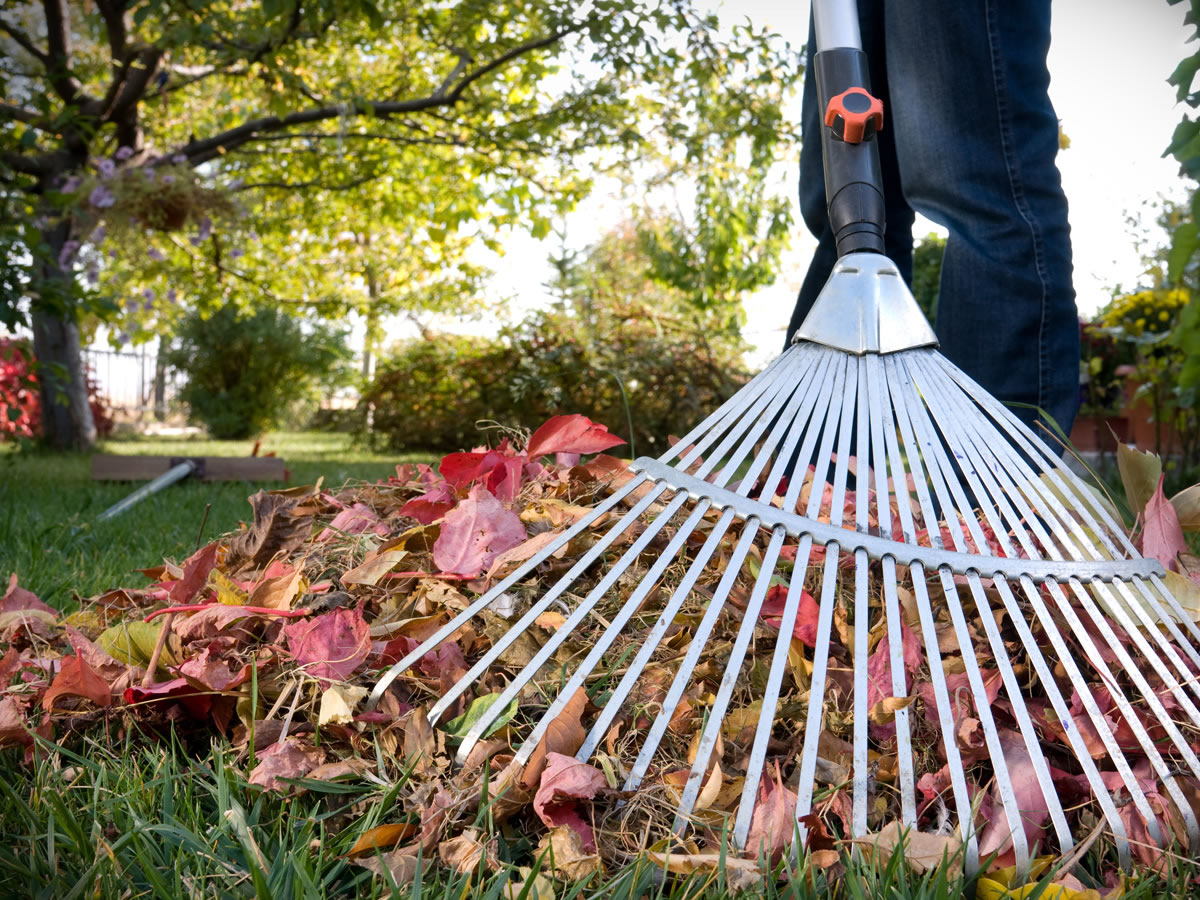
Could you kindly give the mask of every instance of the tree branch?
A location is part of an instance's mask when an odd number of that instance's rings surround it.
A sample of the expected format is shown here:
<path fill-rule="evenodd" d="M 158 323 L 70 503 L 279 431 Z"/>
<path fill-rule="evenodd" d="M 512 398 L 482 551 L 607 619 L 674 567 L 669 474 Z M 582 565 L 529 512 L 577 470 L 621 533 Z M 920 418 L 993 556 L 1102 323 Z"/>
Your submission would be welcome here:
<path fill-rule="evenodd" d="M 330 184 L 319 179 L 303 182 L 294 183 L 284 182 L 263 182 L 246 184 L 239 190 L 264 189 L 273 189 L 290 191 L 308 188 L 318 188 L 331 191 L 341 191 L 352 190 L 379 177 L 377 173 L 372 173 L 342 184 Z"/>
<path fill-rule="evenodd" d="M 438 97 L 436 90 L 432 95 L 410 100 L 369 103 L 327 105 L 297 112 L 284 116 L 272 116 L 251 120 L 207 139 L 193 141 L 180 149 L 192 165 L 198 165 L 236 148 L 262 135 L 341 117 L 356 117 L 366 115 L 382 118 L 408 113 L 453 106 L 458 103 L 469 86 L 480 79 L 526 53 L 552 45 L 583 26 L 578 24 L 567 29 L 519 45 L 466 75 L 450 90 Z"/>
<path fill-rule="evenodd" d="M 0 19 L 0 29 L 6 33 L 20 46 L 44 65 L 49 65 L 49 56 L 37 47 L 29 37 L 20 29 Z"/>
<path fill-rule="evenodd" d="M 78 98 L 81 87 L 78 81 L 71 73 L 71 44 L 68 12 L 64 0 L 41 0 L 46 23 L 49 53 L 44 61 L 51 84 L 62 99 L 70 104 Z"/>
<path fill-rule="evenodd" d="M 0 119 L 5 118 L 25 123 L 41 130 L 47 130 L 49 123 L 39 113 L 0 100 Z"/>

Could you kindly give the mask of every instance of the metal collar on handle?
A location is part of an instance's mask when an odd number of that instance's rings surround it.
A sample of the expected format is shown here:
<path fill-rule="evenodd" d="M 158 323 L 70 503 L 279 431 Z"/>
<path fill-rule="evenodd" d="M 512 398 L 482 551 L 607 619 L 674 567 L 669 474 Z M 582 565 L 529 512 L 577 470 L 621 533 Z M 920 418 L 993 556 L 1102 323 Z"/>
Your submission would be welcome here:
<path fill-rule="evenodd" d="M 822 51 L 838 48 L 862 49 L 857 9 L 854 0 L 814 0 L 813 5 L 814 26 L 817 49 Z"/>

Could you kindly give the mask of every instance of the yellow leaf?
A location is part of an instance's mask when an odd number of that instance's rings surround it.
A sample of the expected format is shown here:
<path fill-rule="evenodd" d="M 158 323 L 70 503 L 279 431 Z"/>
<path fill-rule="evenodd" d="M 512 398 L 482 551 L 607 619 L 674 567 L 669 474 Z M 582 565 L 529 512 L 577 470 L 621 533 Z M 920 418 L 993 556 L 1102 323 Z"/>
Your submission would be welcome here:
<path fill-rule="evenodd" d="M 1148 451 L 1140 451 L 1128 445 L 1118 442 L 1117 451 L 1118 467 L 1129 505 L 1135 515 L 1140 515 L 1157 488 L 1162 474 L 1162 462 L 1156 455 Z"/>
<path fill-rule="evenodd" d="M 1169 501 L 1174 507 L 1184 532 L 1191 532 L 1200 531 L 1200 484 L 1195 484 L 1174 495 Z"/>
<path fill-rule="evenodd" d="M 227 605 L 246 605 L 248 597 L 247 593 L 236 585 L 232 580 L 218 569 L 214 568 L 209 574 L 209 584 L 214 588 L 218 602 Z"/>
<path fill-rule="evenodd" d="M 763 877 L 756 861 L 737 858 L 726 854 L 714 853 L 662 853 L 650 852 L 648 857 L 672 874 L 688 875 L 696 873 L 713 874 L 721 870 L 731 891 L 753 890 L 761 887 Z"/>
<path fill-rule="evenodd" d="M 96 642 L 98 646 L 115 659 L 130 665 L 144 667 L 148 664 L 162 628 L 163 618 L 151 623 L 137 621 L 124 622 L 106 629 L 99 637 Z M 160 667 L 175 664 L 176 660 L 168 641 L 160 657 Z"/>
<path fill-rule="evenodd" d="M 318 723 L 321 727 L 327 724 L 349 724 L 353 719 L 353 708 L 369 693 L 366 688 L 335 683 L 322 694 Z"/>
<path fill-rule="evenodd" d="M 346 571 L 339 577 L 343 585 L 357 584 L 368 586 L 374 586 L 386 574 L 408 555 L 407 551 L 399 549 L 391 549 L 383 552 L 369 559 L 358 566 Z"/>
<path fill-rule="evenodd" d="M 868 715 L 871 722 L 877 725 L 885 725 L 893 722 L 898 711 L 906 708 L 915 700 L 914 696 L 906 697 L 886 697 L 875 703 L 871 708 Z"/>

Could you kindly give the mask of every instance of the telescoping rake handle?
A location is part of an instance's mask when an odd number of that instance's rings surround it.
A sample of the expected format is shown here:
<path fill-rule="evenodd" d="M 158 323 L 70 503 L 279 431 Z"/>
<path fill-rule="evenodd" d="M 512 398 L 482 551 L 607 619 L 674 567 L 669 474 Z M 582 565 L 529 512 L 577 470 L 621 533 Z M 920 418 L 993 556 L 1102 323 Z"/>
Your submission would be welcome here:
<path fill-rule="evenodd" d="M 1177 839 L 1200 852 L 1200 829 L 1179 780 L 1200 778 L 1200 764 L 1190 738 L 1200 727 L 1200 629 L 1167 589 L 1161 565 L 1141 558 L 1104 503 L 1035 434 L 936 350 L 936 339 L 895 266 L 882 255 L 883 205 L 874 135 L 883 124 L 883 111 L 871 96 L 852 3 L 815 0 L 816 74 L 826 124 L 822 135 L 828 202 L 841 257 L 792 346 L 660 458 L 635 460 L 629 480 L 387 671 L 369 698 L 372 709 L 395 682 L 428 653 L 540 572 L 584 534 L 599 534 L 551 585 L 528 599 L 523 613 L 434 704 L 428 718 L 435 724 L 495 670 L 516 670 L 458 747 L 460 765 L 509 705 L 535 687 L 554 698 L 515 752 L 523 765 L 570 701 L 600 673 L 619 672 L 575 756 L 586 762 L 606 740 L 651 668 L 670 677 L 646 725 L 636 727 L 636 759 L 618 759 L 628 791 L 652 778 L 673 718 L 696 680 L 718 678 L 677 808 L 674 830 L 687 828 L 715 763 L 745 768 L 744 786 L 733 815 L 733 843 L 746 851 L 769 764 L 795 788 L 798 833 L 807 836 L 810 812 L 828 813 L 834 800 L 815 801 L 818 778 L 828 785 L 828 736 L 851 747 L 849 809 L 840 813 L 848 838 L 865 839 L 890 820 L 906 829 L 957 826 L 969 872 L 991 853 L 1009 853 L 1023 872 L 1040 846 L 1070 851 L 1084 793 L 1094 799 L 1122 866 L 1130 864 L 1130 821 L 1162 847 Z M 796 675 L 792 640 L 807 586 L 818 608 L 803 715 L 777 719 L 789 671 Z M 553 604 L 569 613 L 524 666 L 508 666 L 502 658 Z M 721 738 L 733 702 L 760 708 L 750 737 Z M 769 593 L 787 587 L 775 638 L 761 624 Z M 699 672 L 704 651 L 725 635 L 719 675 Z M 666 639 L 684 616 L 692 637 L 682 656 Z M 871 712 L 884 698 L 895 701 L 888 728 L 872 724 Z M 568 642 L 599 619 L 605 626 L 571 655 Z M 937 738 L 918 754 L 913 737 L 932 728 Z M 883 778 L 879 757 L 895 759 L 894 777 Z M 746 677 L 755 662 L 765 663 L 765 680 Z"/>

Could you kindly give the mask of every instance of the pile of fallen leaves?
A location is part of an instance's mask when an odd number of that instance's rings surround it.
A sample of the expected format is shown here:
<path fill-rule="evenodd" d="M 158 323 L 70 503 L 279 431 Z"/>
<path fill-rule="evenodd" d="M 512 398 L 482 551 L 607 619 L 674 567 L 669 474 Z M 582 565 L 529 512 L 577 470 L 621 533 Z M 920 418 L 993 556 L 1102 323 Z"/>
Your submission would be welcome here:
<path fill-rule="evenodd" d="M 688 839 L 667 846 L 677 804 L 696 754 L 705 714 L 722 677 L 770 533 L 762 533 L 671 719 L 654 764 L 634 792 L 620 789 L 725 567 L 736 533 L 693 587 L 649 665 L 588 764 L 574 758 L 609 689 L 642 640 L 709 528 L 700 527 L 604 657 L 588 687 L 569 699 L 524 767 L 512 765 L 513 753 L 555 699 L 567 676 L 662 553 L 683 515 L 657 535 L 472 748 L 464 766 L 451 764 L 458 745 L 518 671 L 528 664 L 645 526 L 630 528 L 482 672 L 470 671 L 526 609 L 605 533 L 618 512 L 606 513 L 396 680 L 372 710 L 363 702 L 381 674 L 581 517 L 630 475 L 624 463 L 603 453 L 622 441 L 582 416 L 558 416 L 528 437 L 444 457 L 438 467 L 401 465 L 387 482 L 324 490 L 320 484 L 254 494 L 252 520 L 239 531 L 198 549 L 186 560 L 145 570 L 149 586 L 108 591 L 65 619 L 12 579 L 0 605 L 0 637 L 8 646 L 0 664 L 0 741 L 37 751 L 34 735 L 60 742 L 88 729 L 137 730 L 148 740 L 171 729 L 231 739 L 249 783 L 270 791 L 297 791 L 312 781 L 353 780 L 400 785 L 398 805 L 350 851 L 358 863 L 406 881 L 432 857 L 460 871 L 499 866 L 497 834 L 519 835 L 554 876 L 577 880 L 647 852 L 673 873 L 723 869 L 732 885 L 757 884 L 762 860 L 780 860 L 794 835 L 797 772 L 819 609 L 814 599 L 824 550 L 815 548 L 806 573 L 791 571 L 797 547 L 786 545 L 699 797 Z M 949 777 L 909 574 L 901 572 L 903 658 L 910 691 L 901 704 L 879 687 L 892 684 L 888 638 L 882 622 L 870 633 L 869 694 L 873 804 L 867 815 L 878 848 L 898 845 L 894 712 L 910 703 L 921 831 L 908 836 L 906 853 L 913 866 L 934 865 L 959 848 L 946 812 Z M 836 871 L 838 836 L 851 833 L 853 636 L 845 601 L 836 605 L 814 814 L 808 823 L 810 859 Z M 980 855 L 1012 853 L 961 653 L 947 614 L 937 622 L 943 667 L 954 703 L 955 735 L 978 814 Z M 745 859 L 726 854 L 726 830 L 742 794 L 763 688 L 789 590 L 803 593 Z M 1048 813 L 1005 700 L 981 622 L 968 625 L 1033 844 L 1050 844 Z M 1086 784 L 1050 709 L 1030 705 L 1060 787 L 1076 800 L 1072 825 L 1081 834 L 1099 822 Z M 1183 532 L 1162 508 L 1160 487 L 1145 498 L 1147 541 L 1169 541 L 1176 569 Z M 1142 758 L 1135 767 L 1168 835 L 1182 827 Z M 1131 804 L 1121 807 L 1139 860 L 1151 865 L 1159 858 Z M 431 723 L 429 710 L 470 672 L 473 681 L 446 713 Z M 1118 709 L 1104 709 L 1123 748 L 1138 752 Z M 1101 758 L 1103 743 L 1084 727 L 1084 738 Z"/>

